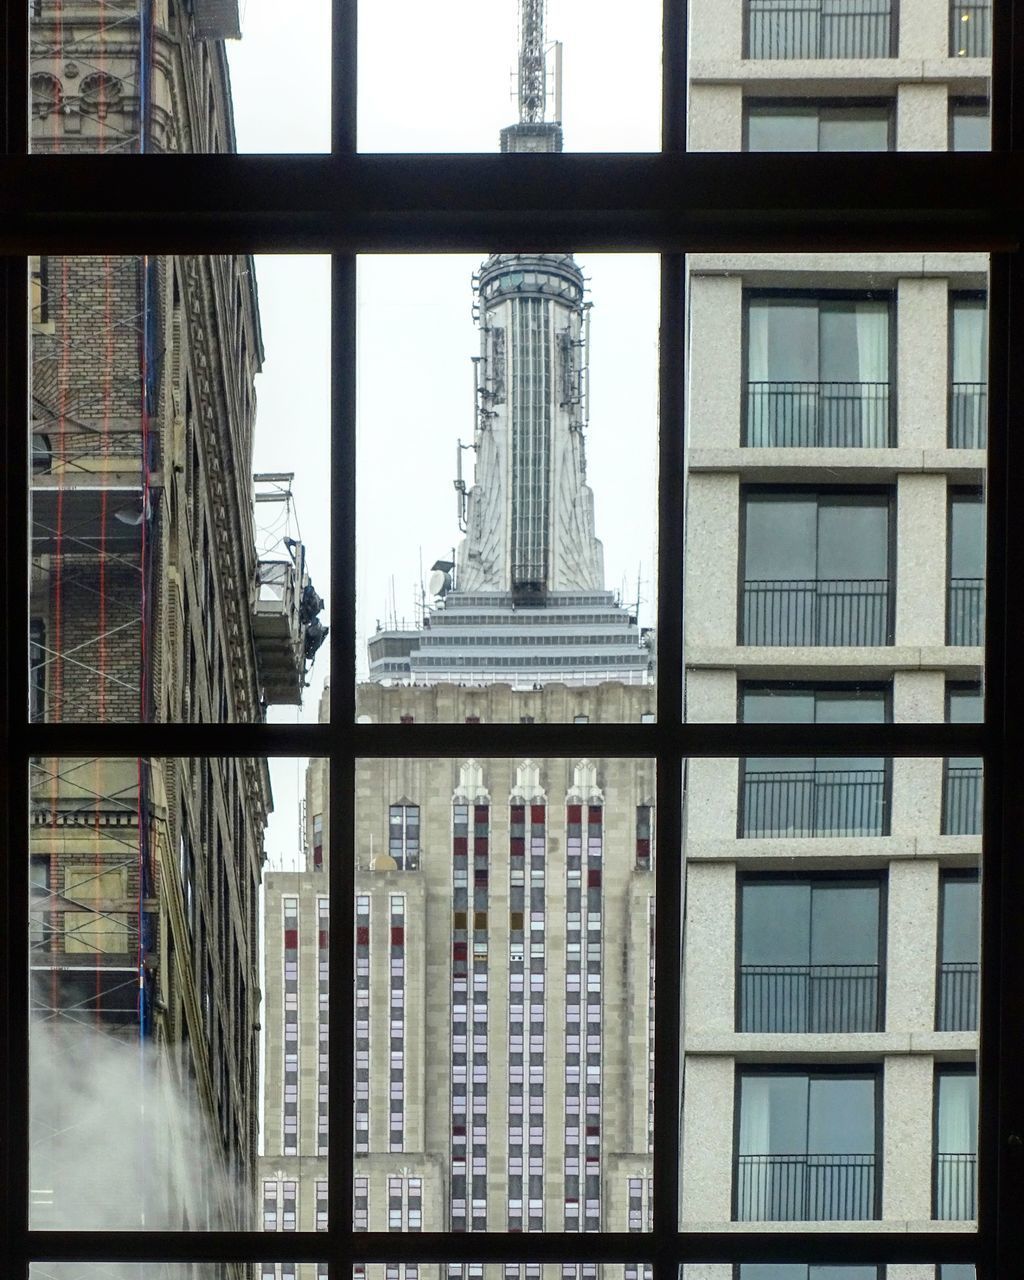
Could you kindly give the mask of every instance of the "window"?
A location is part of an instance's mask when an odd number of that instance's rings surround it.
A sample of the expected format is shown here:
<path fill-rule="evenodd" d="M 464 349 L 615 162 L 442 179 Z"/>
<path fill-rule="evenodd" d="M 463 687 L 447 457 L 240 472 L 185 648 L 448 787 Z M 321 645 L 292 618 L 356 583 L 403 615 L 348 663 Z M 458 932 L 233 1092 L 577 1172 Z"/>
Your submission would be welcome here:
<path fill-rule="evenodd" d="M 864 1032 L 884 1029 L 881 980 L 883 956 L 882 884 L 877 877 L 845 879 L 841 876 L 820 875 L 809 879 L 750 875 L 741 880 L 737 1030 L 747 1032 Z"/>
<path fill-rule="evenodd" d="M 825 102 L 803 101 L 775 102 L 769 101 L 750 101 L 745 108 L 745 149 L 752 152 L 803 152 L 886 151 L 894 148 L 893 107 L 889 102 Z"/>
<path fill-rule="evenodd" d="M 747 340 L 745 444 L 754 447 L 884 447 L 894 443 L 893 415 L 895 399 L 890 376 L 891 300 L 875 296 L 747 295 Z"/>
<path fill-rule="evenodd" d="M 949 106 L 949 148 L 954 151 L 987 151 L 991 147 L 989 102 L 985 99 L 951 99 Z"/>
<path fill-rule="evenodd" d="M 418 870 L 420 865 L 420 810 L 418 805 L 403 802 L 389 806 L 389 842 L 388 853 L 395 862 L 397 869 L 409 871 Z"/>
<path fill-rule="evenodd" d="M 834 1265 L 811 1265 L 777 1263 L 773 1264 L 742 1264 L 736 1270 L 736 1280 L 883 1280 L 884 1269 L 869 1265 L 840 1264 Z"/>
<path fill-rule="evenodd" d="M 888 831 L 891 762 L 881 758 L 840 758 L 751 757 L 742 761 L 739 832 L 747 838 L 885 835 Z M 741 713 L 744 723 L 886 723 L 891 717 L 889 692 L 885 687 L 779 685 L 747 684 L 741 688 Z"/>
<path fill-rule="evenodd" d="M 941 1067 L 936 1071 L 934 1190 L 933 1216 L 937 1219 L 952 1220 L 971 1220 L 977 1215 L 977 1192 L 976 1183 L 978 1116 L 977 1078 L 973 1068 Z"/>
<path fill-rule="evenodd" d="M 857 492 L 802 489 L 750 489 L 745 493 L 741 584 L 740 643 L 750 645 L 884 645 L 892 643 L 890 544 L 891 499 L 887 491 L 865 490 Z"/>
<path fill-rule="evenodd" d="M 879 1100 L 879 1076 L 872 1070 L 820 1072 L 742 1069 L 738 1076 L 738 1126 L 734 1190 L 734 1216 L 737 1221 L 854 1220 L 878 1217 L 879 1210 L 880 1164 L 875 1123 Z"/>
<path fill-rule="evenodd" d="M 942 832 L 949 835 L 977 835 L 981 832 L 983 763 L 980 757 L 958 757 L 945 760 L 944 772 Z M 946 718 L 948 723 L 980 723 L 983 719 L 983 698 L 980 683 L 948 683 L 946 693 Z"/>
<path fill-rule="evenodd" d="M 992 0 L 950 0 L 950 34 L 949 53 L 951 57 L 983 58 L 991 55 L 992 31 Z"/>
<path fill-rule="evenodd" d="M 936 1015 L 936 1029 L 940 1031 L 972 1031 L 978 1028 L 979 939 L 980 922 L 979 879 L 976 871 L 947 871 L 942 873 L 940 881 L 939 951 Z"/>
<path fill-rule="evenodd" d="M 879 58 L 895 56 L 895 5 L 889 0 L 746 0 L 746 56 L 750 58 Z"/>
<path fill-rule="evenodd" d="M 950 330 L 949 447 L 985 449 L 987 442 L 987 306 L 984 294 L 955 293 L 950 296 Z"/>
<path fill-rule="evenodd" d="M 947 608 L 947 643 L 951 645 L 976 646 L 983 643 L 984 614 L 985 510 L 981 490 L 952 488 L 949 495 L 949 534 Z"/>

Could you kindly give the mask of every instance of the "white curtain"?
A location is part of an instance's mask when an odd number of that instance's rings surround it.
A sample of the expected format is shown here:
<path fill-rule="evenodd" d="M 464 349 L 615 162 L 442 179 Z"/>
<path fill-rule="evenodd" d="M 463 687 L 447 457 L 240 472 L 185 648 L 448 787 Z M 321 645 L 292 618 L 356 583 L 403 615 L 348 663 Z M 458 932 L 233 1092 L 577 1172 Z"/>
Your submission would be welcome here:
<path fill-rule="evenodd" d="M 974 1153 L 977 1146 L 977 1085 L 975 1075 L 946 1075 L 940 1078 L 940 1099 L 938 1123 L 938 1152 L 947 1154 Z"/>
<path fill-rule="evenodd" d="M 743 1079 L 740 1101 L 739 1155 L 763 1156 L 770 1154 L 770 1102 L 771 1078 L 750 1076 Z M 741 1211 L 748 1219 L 761 1220 L 771 1217 L 773 1174 L 767 1161 L 753 1161 L 740 1168 Z"/>
<path fill-rule="evenodd" d="M 748 326 L 748 380 L 749 384 L 764 383 L 769 380 L 769 328 L 772 309 L 765 305 L 752 304 L 749 309 Z M 752 387 L 748 395 L 748 420 L 747 445 L 755 447 L 762 447 L 772 444 L 770 400 L 765 386 Z"/>
<path fill-rule="evenodd" d="M 889 380 L 889 351 L 888 308 L 883 304 L 866 304 L 857 306 L 855 316 L 858 382 L 872 384 L 887 384 Z M 862 447 L 883 447 L 887 446 L 888 403 L 884 393 L 877 385 L 864 388 L 861 405 Z"/>
<path fill-rule="evenodd" d="M 986 312 L 984 306 L 957 306 L 954 311 L 953 382 L 982 383 L 986 381 L 987 346 L 986 337 Z"/>

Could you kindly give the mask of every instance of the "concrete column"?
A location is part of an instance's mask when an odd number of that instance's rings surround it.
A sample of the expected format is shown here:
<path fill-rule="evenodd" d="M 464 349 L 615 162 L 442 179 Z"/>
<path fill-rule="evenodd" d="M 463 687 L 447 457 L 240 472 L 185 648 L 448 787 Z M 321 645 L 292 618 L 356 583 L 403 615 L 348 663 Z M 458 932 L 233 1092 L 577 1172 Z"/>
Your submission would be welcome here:
<path fill-rule="evenodd" d="M 896 132 L 896 146 L 899 151 L 941 151 L 948 149 L 948 91 L 944 83 L 901 83 L 898 87 Z"/>
<path fill-rule="evenodd" d="M 690 669 L 687 674 L 686 702 L 687 720 L 695 722 L 722 723 L 735 723 L 737 718 L 737 679 L 735 669 L 714 668 L 710 669 Z"/>
<path fill-rule="evenodd" d="M 698 863 L 688 864 L 686 884 L 686 939 L 683 976 L 684 1046 L 690 1036 L 732 1032 L 735 1025 L 735 957 L 736 873 L 732 864 Z"/>
<path fill-rule="evenodd" d="M 933 1058 L 929 1055 L 893 1055 L 885 1058 L 883 1112 L 884 1124 L 883 1165 L 883 1219 L 923 1222 L 931 1217 L 931 1142 L 933 1107 Z"/>
<path fill-rule="evenodd" d="M 735 1079 L 734 1058 L 687 1056 L 685 1061 L 681 1190 L 682 1221 L 687 1224 L 723 1224 L 731 1219 L 733 1143 L 733 1120 Z"/>
<path fill-rule="evenodd" d="M 692 83 L 690 91 L 689 128 L 689 150 L 704 152 L 737 152 L 743 149 L 743 125 L 742 86 L 732 84 Z"/>
<path fill-rule="evenodd" d="M 687 646 L 733 647 L 737 637 L 737 601 L 739 562 L 739 477 L 734 474 L 691 475 L 686 514 L 686 569 L 684 586 L 685 636 Z"/>
<path fill-rule="evenodd" d="M 737 835 L 739 763 L 737 759 L 694 759 L 687 764 L 687 787 L 685 821 L 685 839 L 688 845 L 707 839 L 734 840 Z"/>
<path fill-rule="evenodd" d="M 895 672 L 893 687 L 893 720 L 897 723 L 912 723 L 943 722 L 945 718 L 945 677 L 942 671 L 913 670 Z"/>
<path fill-rule="evenodd" d="M 886 978 L 886 1031 L 898 1033 L 931 1032 L 935 1024 L 936 953 L 938 921 L 938 863 L 931 860 L 914 861 L 908 860 L 891 863 L 889 871 L 887 909 Z"/>
<path fill-rule="evenodd" d="M 699 51 L 700 62 L 739 62 L 742 56 L 743 40 L 743 0 L 691 0 L 689 12 L 689 46 L 692 51 Z M 691 74 L 697 74 L 697 67 L 691 67 Z"/>
<path fill-rule="evenodd" d="M 689 450 L 713 448 L 738 448 L 740 443 L 742 375 L 742 279 L 738 276 L 706 276 L 693 274 L 690 278 L 689 424 L 688 445 Z"/>
<path fill-rule="evenodd" d="M 942 449 L 946 447 L 947 425 L 948 328 L 947 323 L 948 288 L 945 279 L 903 278 L 898 281 L 897 310 L 897 357 L 898 409 L 897 440 L 901 448 Z"/>
<path fill-rule="evenodd" d="M 947 508 L 946 480 L 942 475 L 906 474 L 899 477 L 897 498 L 896 569 L 897 577 L 895 642 L 897 646 L 943 646 L 945 637 Z"/>
<path fill-rule="evenodd" d="M 901 59 L 944 59 L 948 57 L 949 41 L 949 9 L 944 0 L 899 0 L 899 41 L 898 54 Z"/>

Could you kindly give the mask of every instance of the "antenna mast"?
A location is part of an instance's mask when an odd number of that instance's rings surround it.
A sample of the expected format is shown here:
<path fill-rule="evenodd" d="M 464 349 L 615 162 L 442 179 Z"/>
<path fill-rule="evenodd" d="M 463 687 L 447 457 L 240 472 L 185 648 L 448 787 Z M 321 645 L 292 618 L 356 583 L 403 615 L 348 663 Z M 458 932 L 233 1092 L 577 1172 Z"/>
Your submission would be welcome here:
<path fill-rule="evenodd" d="M 544 121 L 546 109 L 546 75 L 544 29 L 545 25 L 544 0 L 520 0 L 519 110 L 520 123 L 536 124 Z"/>

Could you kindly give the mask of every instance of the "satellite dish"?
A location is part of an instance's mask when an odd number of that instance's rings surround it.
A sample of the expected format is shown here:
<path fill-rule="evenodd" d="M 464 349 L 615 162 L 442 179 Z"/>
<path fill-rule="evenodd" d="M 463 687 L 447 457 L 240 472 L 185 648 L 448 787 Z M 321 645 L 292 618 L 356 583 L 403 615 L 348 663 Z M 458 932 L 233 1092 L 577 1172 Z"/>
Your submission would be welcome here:
<path fill-rule="evenodd" d="M 438 569 L 434 569 L 429 576 L 427 586 L 429 594 L 433 597 L 443 597 L 449 589 L 450 585 L 448 573 Z"/>

